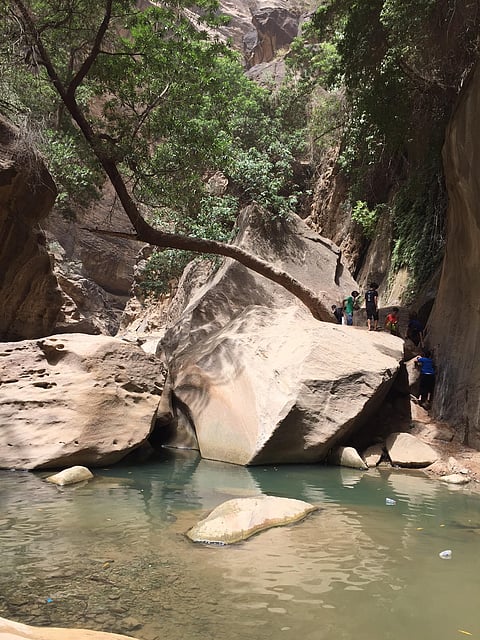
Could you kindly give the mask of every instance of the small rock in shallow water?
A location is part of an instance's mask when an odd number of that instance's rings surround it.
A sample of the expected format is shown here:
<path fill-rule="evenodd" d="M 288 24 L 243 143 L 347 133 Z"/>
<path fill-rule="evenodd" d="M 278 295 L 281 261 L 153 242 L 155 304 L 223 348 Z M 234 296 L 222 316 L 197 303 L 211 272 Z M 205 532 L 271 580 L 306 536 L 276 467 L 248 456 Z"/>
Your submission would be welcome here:
<path fill-rule="evenodd" d="M 47 481 L 60 486 L 68 485 L 88 480 L 94 477 L 87 467 L 80 466 L 73 466 L 46 478 Z"/>
<path fill-rule="evenodd" d="M 466 475 L 459 473 L 455 473 L 457 474 L 453 474 L 442 476 L 441 475 L 440 480 L 446 483 L 451 484 L 465 484 L 469 482 L 470 482 L 470 477 L 469 479 Z"/>

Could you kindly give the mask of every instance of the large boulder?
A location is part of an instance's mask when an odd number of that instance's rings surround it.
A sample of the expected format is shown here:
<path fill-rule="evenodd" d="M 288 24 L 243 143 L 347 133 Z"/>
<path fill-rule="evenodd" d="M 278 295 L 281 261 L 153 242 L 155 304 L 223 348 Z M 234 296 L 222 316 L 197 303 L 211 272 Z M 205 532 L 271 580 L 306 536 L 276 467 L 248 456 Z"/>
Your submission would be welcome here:
<path fill-rule="evenodd" d="M 52 268 L 51 260 L 46 248 L 46 238 L 40 226 L 48 214 L 56 198 L 56 187 L 40 157 L 33 152 L 18 130 L 0 117 L 0 299 L 0 339 L 11 340 L 44 336 L 53 331 L 62 303 L 61 295 Z"/>
<path fill-rule="evenodd" d="M 429 445 L 409 433 L 397 432 L 390 435 L 386 441 L 386 449 L 393 465 L 402 467 L 419 468 L 427 467 L 440 458 L 440 455 Z"/>
<path fill-rule="evenodd" d="M 162 343 L 169 366 L 172 411 L 185 417 L 180 422 L 193 425 L 202 457 L 240 464 L 291 463 L 310 463 L 324 459 L 333 446 L 347 443 L 348 438 L 369 420 L 382 401 L 396 373 L 403 354 L 403 341 L 392 336 L 315 320 L 295 298 L 279 286 L 228 259 L 203 288 L 192 292 L 192 298 L 176 322 L 166 333 Z M 251 206 L 240 221 L 239 244 L 284 269 L 321 294 L 327 309 L 357 286 L 341 262 L 336 246 L 312 232 L 296 217 L 265 226 L 261 224 L 259 209 Z"/>
<path fill-rule="evenodd" d="M 97 466 L 116 462 L 145 442 L 150 433 L 163 382 L 158 361 L 153 356 L 145 354 L 140 347 L 109 337 L 66 334 L 42 339 L 0 344 L 0 468 L 36 469 L 65 467 L 75 465 Z"/>
<path fill-rule="evenodd" d="M 353 328 L 318 322 L 293 306 L 284 310 L 253 306 L 241 313 L 226 326 L 177 356 L 171 366 L 174 396 L 179 402 L 179 412 L 185 406 L 194 425 L 202 457 L 240 464 L 311 463 L 324 459 L 332 447 L 345 441 L 369 419 L 382 401 L 397 370 L 402 354 L 401 340 L 386 334 L 374 334 Z"/>

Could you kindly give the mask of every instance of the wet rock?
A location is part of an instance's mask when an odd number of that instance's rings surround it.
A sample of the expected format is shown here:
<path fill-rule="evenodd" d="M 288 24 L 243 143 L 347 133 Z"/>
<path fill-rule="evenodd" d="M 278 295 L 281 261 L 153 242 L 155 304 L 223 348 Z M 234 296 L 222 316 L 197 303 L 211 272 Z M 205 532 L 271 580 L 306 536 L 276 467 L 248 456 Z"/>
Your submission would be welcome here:
<path fill-rule="evenodd" d="M 456 474 L 445 475 L 440 477 L 440 480 L 448 484 L 460 485 L 469 483 L 470 479 L 467 475 L 460 473 L 454 473 Z"/>
<path fill-rule="evenodd" d="M 221 544 L 230 544 L 242 541 L 259 532 L 272 527 L 287 525 L 300 520 L 310 513 L 318 509 L 318 507 L 299 500 L 263 495 L 253 498 L 240 498 L 227 501 L 217 507 L 204 519 L 188 531 L 186 535 L 194 542 L 199 542 Z"/>
<path fill-rule="evenodd" d="M 60 486 L 69 485 L 89 480 L 94 477 L 87 467 L 80 466 L 74 466 L 46 478 L 46 481 Z"/>
<path fill-rule="evenodd" d="M 362 457 L 369 468 L 376 467 L 379 463 L 382 457 L 383 453 L 383 445 L 379 444 L 374 444 L 366 449 L 363 453 Z"/>

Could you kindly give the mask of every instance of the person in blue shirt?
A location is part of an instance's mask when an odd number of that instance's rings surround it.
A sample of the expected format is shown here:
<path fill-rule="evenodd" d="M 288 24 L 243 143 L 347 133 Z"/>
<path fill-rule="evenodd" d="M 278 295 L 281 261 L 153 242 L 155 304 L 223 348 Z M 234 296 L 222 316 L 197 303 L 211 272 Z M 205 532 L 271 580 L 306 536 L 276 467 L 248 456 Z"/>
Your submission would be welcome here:
<path fill-rule="evenodd" d="M 418 356 L 415 360 L 415 365 L 420 368 L 420 379 L 419 398 L 420 404 L 430 404 L 433 398 L 433 394 L 435 383 L 435 368 L 431 351 L 425 350 L 423 356 Z"/>

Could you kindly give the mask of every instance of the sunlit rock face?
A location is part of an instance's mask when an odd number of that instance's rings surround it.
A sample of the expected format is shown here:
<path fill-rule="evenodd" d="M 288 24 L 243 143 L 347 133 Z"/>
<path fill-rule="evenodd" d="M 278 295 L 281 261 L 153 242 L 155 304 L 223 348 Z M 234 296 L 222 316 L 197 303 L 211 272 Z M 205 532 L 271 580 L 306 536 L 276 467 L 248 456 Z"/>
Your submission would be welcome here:
<path fill-rule="evenodd" d="M 53 205 L 56 195 L 56 188 L 41 159 L 34 155 L 28 144 L 20 136 L 18 131 L 0 117 L 0 335 L 1 340 L 39 337 L 52 332 L 62 303 L 61 296 L 46 247 L 45 235 L 40 227 Z"/>
<path fill-rule="evenodd" d="M 175 324 L 166 333 L 162 345 L 169 365 L 173 405 L 186 414 L 193 425 L 202 457 L 240 464 L 316 462 L 325 458 L 331 446 L 341 443 L 363 426 L 382 401 L 396 373 L 403 354 L 403 341 L 392 336 L 315 320 L 294 297 L 276 284 L 257 275 L 228 259 L 205 286 L 195 294 Z M 266 227 L 259 223 L 258 207 L 249 207 L 240 220 L 239 245 L 283 268 L 320 294 L 327 308 L 357 287 L 356 283 L 340 262 L 338 249 L 330 242 L 313 233 L 297 218 L 279 221 Z"/>
<path fill-rule="evenodd" d="M 463 432 L 464 443 L 480 449 L 480 206 L 480 139 L 477 134 L 480 115 L 480 66 L 477 66 L 465 88 L 447 131 L 444 149 L 444 162 L 449 202 L 447 217 L 447 241 L 442 273 L 437 296 L 429 325 L 429 339 L 433 348 L 438 370 L 434 403 L 434 412 L 442 419 L 457 425 Z"/>
<path fill-rule="evenodd" d="M 270 62 L 281 49 L 287 47 L 298 34 L 300 19 L 300 14 L 290 3 L 277 0 L 273 2 L 256 2 L 252 9 L 252 22 L 254 29 L 244 36 L 244 47 L 246 63 L 248 68 L 263 63 Z"/>
<path fill-rule="evenodd" d="M 0 343 L 0 468 L 17 468 L 21 469 L 54 468 L 76 465 L 95 466 L 117 462 L 145 442 L 150 433 L 163 382 L 158 361 L 144 353 L 140 347 L 110 337 L 99 335 L 66 334 L 34 340 Z"/>

